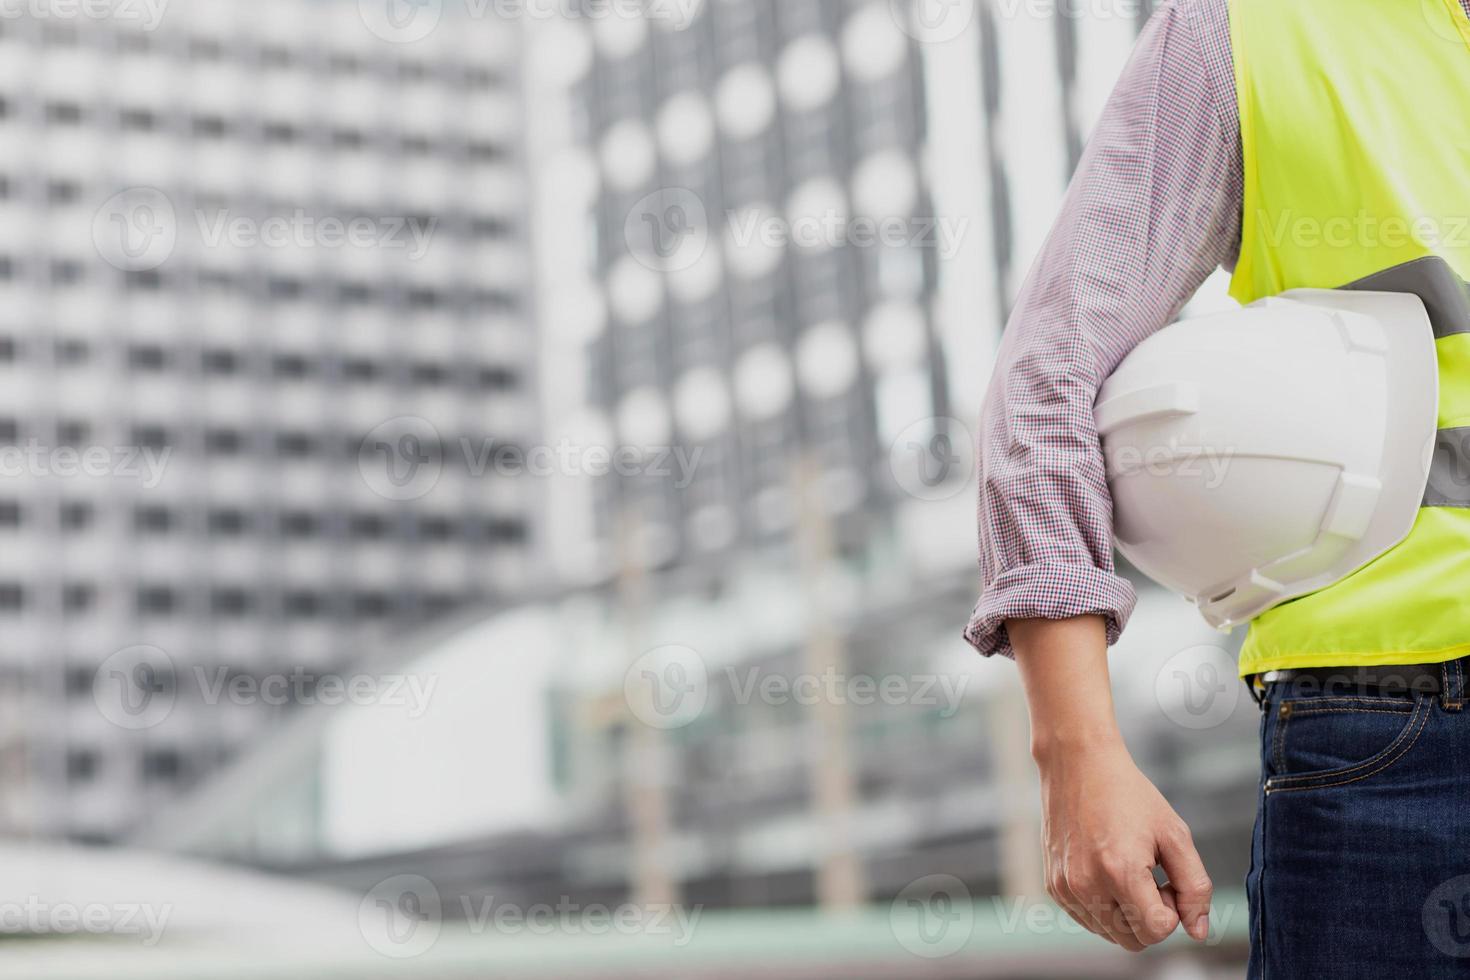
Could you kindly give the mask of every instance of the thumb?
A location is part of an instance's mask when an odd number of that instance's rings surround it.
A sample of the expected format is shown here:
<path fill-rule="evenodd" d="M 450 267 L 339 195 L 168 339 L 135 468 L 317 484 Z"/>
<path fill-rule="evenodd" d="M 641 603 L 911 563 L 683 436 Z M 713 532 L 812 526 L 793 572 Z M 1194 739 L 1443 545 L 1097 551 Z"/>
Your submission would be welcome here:
<path fill-rule="evenodd" d="M 1162 834 L 1158 843 L 1158 858 L 1169 880 L 1179 915 L 1187 933 L 1196 940 L 1202 942 L 1208 937 L 1209 927 L 1208 919 L 1213 890 L 1213 886 L 1187 828 L 1180 824 L 1180 829 Z"/>

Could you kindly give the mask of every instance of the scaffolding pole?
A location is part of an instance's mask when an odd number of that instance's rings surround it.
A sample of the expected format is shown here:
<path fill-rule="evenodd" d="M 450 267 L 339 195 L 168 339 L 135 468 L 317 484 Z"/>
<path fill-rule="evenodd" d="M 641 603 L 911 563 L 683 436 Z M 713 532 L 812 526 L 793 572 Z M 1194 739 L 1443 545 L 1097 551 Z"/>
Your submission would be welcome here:
<path fill-rule="evenodd" d="M 822 910 L 845 911 L 862 907 L 867 897 L 866 875 L 855 841 L 854 817 L 859 799 L 853 763 L 846 706 L 835 699 L 818 698 L 814 707 L 816 744 L 809 761 L 811 804 L 820 849 L 816 880 L 817 901 Z M 798 567 L 804 589 L 807 618 L 804 664 L 811 677 L 845 677 L 847 668 L 844 638 L 832 617 L 828 584 L 834 552 L 831 519 L 820 498 L 817 465 L 804 457 L 794 466 L 793 495 L 796 502 Z"/>
<path fill-rule="evenodd" d="M 679 903 L 680 889 L 671 867 L 668 849 L 671 821 L 667 784 L 669 764 L 663 731 L 637 717 L 627 705 L 628 732 L 623 742 L 624 805 L 631 832 L 631 901 L 638 906 L 671 906 Z M 619 523 L 619 557 L 618 592 L 625 625 L 627 659 L 630 665 L 647 650 L 646 620 L 649 606 L 646 565 L 642 552 L 641 520 L 632 508 L 627 509 Z"/>

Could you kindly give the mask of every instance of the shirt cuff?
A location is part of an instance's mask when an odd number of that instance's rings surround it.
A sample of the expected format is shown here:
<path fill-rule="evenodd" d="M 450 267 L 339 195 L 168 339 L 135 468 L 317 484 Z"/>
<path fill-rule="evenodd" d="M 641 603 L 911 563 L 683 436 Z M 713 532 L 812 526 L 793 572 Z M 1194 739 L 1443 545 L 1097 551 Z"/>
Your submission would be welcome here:
<path fill-rule="evenodd" d="M 1136 604 L 1136 593 L 1131 583 L 1117 574 L 1090 566 L 1040 563 L 1016 567 L 1001 574 L 983 592 L 963 636 L 983 656 L 1015 656 L 1005 626 L 1006 619 L 1032 618 L 1061 619 L 1090 614 L 1105 615 L 1107 642 L 1110 646 L 1117 641 Z"/>

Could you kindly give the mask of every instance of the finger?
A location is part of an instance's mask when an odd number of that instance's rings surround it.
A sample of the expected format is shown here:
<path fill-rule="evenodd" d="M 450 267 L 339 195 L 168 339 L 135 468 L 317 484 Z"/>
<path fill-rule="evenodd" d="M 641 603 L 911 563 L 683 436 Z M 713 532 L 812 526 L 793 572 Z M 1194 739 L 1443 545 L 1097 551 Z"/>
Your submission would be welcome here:
<path fill-rule="evenodd" d="M 1131 952 L 1139 952 L 1146 948 L 1146 944 L 1140 940 L 1128 920 L 1128 915 L 1116 901 L 1108 900 L 1102 904 L 1099 916 L 1112 939 L 1121 947 Z"/>
<path fill-rule="evenodd" d="M 1170 885 L 1175 893 L 1178 913 L 1187 933 L 1201 943 L 1209 937 L 1209 913 L 1213 890 L 1212 883 L 1187 829 L 1182 826 L 1160 838 L 1158 858 L 1168 877 Z"/>
<path fill-rule="evenodd" d="M 1084 905 L 1079 901 L 1071 890 L 1063 876 L 1057 876 L 1053 880 L 1049 890 L 1052 897 L 1067 913 L 1071 918 L 1088 931 L 1110 942 L 1116 942 L 1104 930 L 1101 923 L 1088 913 Z"/>
<path fill-rule="evenodd" d="M 1064 906 L 1072 919 L 1089 932 L 1116 945 L 1117 942 L 1096 916 L 1089 912 L 1084 904 L 1079 900 L 1073 898 Z"/>
<path fill-rule="evenodd" d="M 1146 945 L 1153 945 L 1161 942 L 1174 932 L 1180 922 L 1177 911 L 1164 901 L 1151 869 L 1140 866 L 1118 869 L 1111 877 L 1114 898 L 1121 908 L 1128 924 L 1138 941 Z"/>
<path fill-rule="evenodd" d="M 1099 875 L 1095 884 L 1086 874 L 1077 876 L 1075 880 L 1069 880 L 1068 884 L 1079 905 L 1083 908 L 1088 919 L 1095 924 L 1099 933 L 1123 948 L 1136 952 L 1143 948 L 1117 904 L 1107 892 L 1103 879 Z"/>

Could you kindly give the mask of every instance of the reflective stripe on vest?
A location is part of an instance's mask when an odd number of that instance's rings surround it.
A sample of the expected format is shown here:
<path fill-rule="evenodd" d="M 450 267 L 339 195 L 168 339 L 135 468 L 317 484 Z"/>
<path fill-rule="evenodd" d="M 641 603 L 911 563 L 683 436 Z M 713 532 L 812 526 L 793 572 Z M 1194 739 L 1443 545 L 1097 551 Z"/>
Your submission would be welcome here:
<path fill-rule="evenodd" d="M 1288 667 L 1408 663 L 1445 660 L 1470 653 L 1470 492 L 1470 310 L 1463 282 L 1470 277 L 1470 117 L 1463 109 L 1463 94 L 1470 90 L 1470 23 L 1458 0 L 1232 0 L 1230 10 L 1245 178 L 1241 252 L 1232 281 L 1231 294 L 1246 303 L 1296 287 L 1353 287 L 1417 292 L 1434 319 L 1440 378 L 1439 429 L 1424 505 L 1408 538 L 1340 583 L 1269 610 L 1254 622 L 1241 655 L 1241 673 Z"/>
<path fill-rule="evenodd" d="M 1438 431 L 1423 503 L 1424 507 L 1470 507 L 1470 427 L 1449 428 Z"/>

